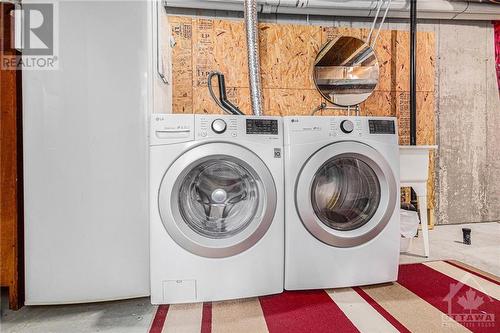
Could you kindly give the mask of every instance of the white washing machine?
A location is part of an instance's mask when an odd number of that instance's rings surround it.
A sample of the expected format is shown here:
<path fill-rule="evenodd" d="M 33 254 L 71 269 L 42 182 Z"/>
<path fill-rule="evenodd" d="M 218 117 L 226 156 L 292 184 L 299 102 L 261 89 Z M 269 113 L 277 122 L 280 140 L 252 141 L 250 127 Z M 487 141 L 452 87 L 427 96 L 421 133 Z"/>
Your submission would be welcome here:
<path fill-rule="evenodd" d="M 350 117 L 284 117 L 285 173 L 285 290 L 344 287 L 388 282 L 397 280 L 400 241 L 399 220 L 399 156 L 396 118 Z"/>
<path fill-rule="evenodd" d="M 153 114 L 151 118 L 150 145 L 150 200 L 151 300 L 153 304 L 164 304 L 222 300 L 277 293 L 283 292 L 284 250 L 284 196 L 282 148 L 283 144 L 282 119 L 275 117 L 264 117 L 209 115 L 181 115 Z"/>

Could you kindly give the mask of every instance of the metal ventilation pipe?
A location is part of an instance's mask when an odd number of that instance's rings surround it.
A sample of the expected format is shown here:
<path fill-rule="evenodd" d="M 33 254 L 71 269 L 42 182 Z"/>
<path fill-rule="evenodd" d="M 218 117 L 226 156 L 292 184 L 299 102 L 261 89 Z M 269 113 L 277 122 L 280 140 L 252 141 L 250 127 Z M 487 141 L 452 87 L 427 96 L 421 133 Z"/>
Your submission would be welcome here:
<path fill-rule="evenodd" d="M 253 114 L 257 116 L 262 116 L 262 95 L 261 86 L 260 67 L 259 42 L 257 4 L 257 0 L 244 0 L 244 13 L 246 32 L 248 60 L 249 78 L 251 105 Z"/>

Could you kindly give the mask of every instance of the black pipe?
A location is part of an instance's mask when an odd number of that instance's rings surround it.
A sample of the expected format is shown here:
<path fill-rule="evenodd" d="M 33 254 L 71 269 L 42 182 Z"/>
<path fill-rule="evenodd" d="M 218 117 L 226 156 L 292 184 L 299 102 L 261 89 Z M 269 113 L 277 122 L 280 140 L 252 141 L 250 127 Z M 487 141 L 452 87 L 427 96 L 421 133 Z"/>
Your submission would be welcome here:
<path fill-rule="evenodd" d="M 237 115 L 243 115 L 243 112 L 240 111 L 238 107 L 231 103 L 227 98 L 225 81 L 225 77 L 223 74 L 219 74 L 218 76 L 219 98 L 222 105 L 231 113 Z"/>
<path fill-rule="evenodd" d="M 207 80 L 208 89 L 212 98 L 219 107 L 223 109 L 226 113 L 236 115 L 244 115 L 244 113 L 235 105 L 230 102 L 227 98 L 225 82 L 225 78 L 223 74 L 216 71 L 214 71 L 209 73 Z M 212 83 L 212 79 L 215 75 L 218 79 L 219 98 L 216 97 L 213 88 Z"/>
<path fill-rule="evenodd" d="M 417 123 L 416 114 L 417 110 L 416 101 L 416 46 L 417 20 L 417 0 L 410 0 L 410 69 L 410 136 L 410 145 L 417 145 L 417 135 L 416 131 Z M 411 203 L 417 206 L 417 198 L 416 194 L 412 188 L 411 193 Z"/>
<path fill-rule="evenodd" d="M 417 108 L 416 103 L 416 45 L 417 21 L 417 0 L 411 0 L 410 5 L 410 145 L 416 145 L 417 142 L 416 133 L 417 122 L 416 117 Z"/>

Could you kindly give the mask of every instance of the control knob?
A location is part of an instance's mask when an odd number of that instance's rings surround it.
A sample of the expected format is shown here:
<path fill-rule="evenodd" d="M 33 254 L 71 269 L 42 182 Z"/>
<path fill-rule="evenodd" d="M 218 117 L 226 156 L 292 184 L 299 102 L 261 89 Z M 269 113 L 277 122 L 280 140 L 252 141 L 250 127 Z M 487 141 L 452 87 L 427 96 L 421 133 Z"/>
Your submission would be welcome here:
<path fill-rule="evenodd" d="M 221 119 L 217 119 L 212 122 L 211 127 L 214 132 L 218 134 L 221 134 L 225 132 L 226 131 L 227 125 L 225 121 Z"/>
<path fill-rule="evenodd" d="M 341 130 L 345 133 L 351 133 L 354 129 L 354 125 L 352 121 L 348 120 L 343 120 L 340 125 Z"/>

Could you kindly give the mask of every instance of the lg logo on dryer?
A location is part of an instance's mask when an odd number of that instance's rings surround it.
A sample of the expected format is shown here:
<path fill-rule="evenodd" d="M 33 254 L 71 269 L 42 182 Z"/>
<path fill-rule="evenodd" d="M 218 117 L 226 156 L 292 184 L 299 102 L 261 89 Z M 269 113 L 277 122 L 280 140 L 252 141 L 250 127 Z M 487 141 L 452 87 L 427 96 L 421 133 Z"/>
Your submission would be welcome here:
<path fill-rule="evenodd" d="M 275 148 L 274 151 L 274 158 L 281 158 L 281 148 Z"/>

